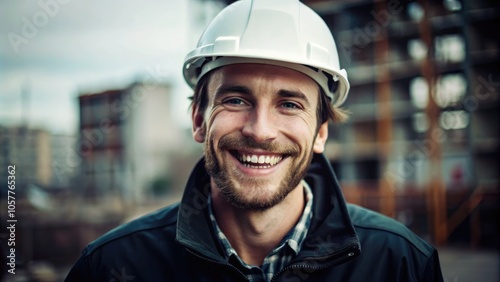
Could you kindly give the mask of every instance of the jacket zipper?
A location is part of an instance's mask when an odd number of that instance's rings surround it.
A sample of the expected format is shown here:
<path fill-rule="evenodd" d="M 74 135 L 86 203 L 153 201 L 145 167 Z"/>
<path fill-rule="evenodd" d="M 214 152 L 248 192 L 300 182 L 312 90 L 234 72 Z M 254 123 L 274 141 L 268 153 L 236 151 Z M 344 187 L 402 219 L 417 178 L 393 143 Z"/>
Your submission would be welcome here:
<path fill-rule="evenodd" d="M 225 266 L 227 266 L 232 269 L 233 269 L 242 276 L 245 280 L 246 281 L 250 281 L 243 272 L 242 273 L 239 269 L 232 265 L 228 263 L 225 263 L 208 258 L 207 257 L 197 253 L 188 248 L 186 248 L 188 251 L 197 257 L 203 260 L 217 264 Z"/>
<path fill-rule="evenodd" d="M 293 264 L 286 267 L 281 270 L 275 274 L 271 280 L 271 281 L 275 281 L 278 277 L 286 271 L 292 269 L 296 269 L 301 268 L 305 269 L 320 270 L 328 268 L 342 263 L 351 259 L 356 255 L 358 248 L 358 244 L 351 244 L 343 250 L 339 251 L 339 253 L 345 252 L 346 250 L 353 249 L 353 251 L 348 252 L 347 255 L 344 255 L 339 258 L 336 259 L 332 262 L 322 266 L 318 267 L 308 265 L 304 264 Z"/>

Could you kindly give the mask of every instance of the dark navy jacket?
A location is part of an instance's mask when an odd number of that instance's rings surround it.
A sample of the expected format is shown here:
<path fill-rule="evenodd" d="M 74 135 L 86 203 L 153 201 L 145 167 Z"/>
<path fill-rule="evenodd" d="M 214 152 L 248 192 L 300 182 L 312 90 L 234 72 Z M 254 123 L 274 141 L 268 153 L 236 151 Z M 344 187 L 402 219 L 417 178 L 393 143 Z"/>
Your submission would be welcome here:
<path fill-rule="evenodd" d="M 397 221 L 355 205 L 346 204 L 337 181 L 328 161 L 323 155 L 315 155 L 308 173 L 305 179 L 311 187 L 314 194 L 313 217 L 307 237 L 297 257 L 286 267 L 275 275 L 273 281 L 432 281 L 443 281 L 437 253 L 435 249 Z M 219 243 L 214 235 L 207 211 L 207 198 L 210 190 L 208 176 L 202 159 L 194 169 L 190 177 L 181 203 L 164 208 L 114 229 L 87 246 L 67 277 L 65 281 L 148 281 L 246 281 L 245 276 L 225 260 Z"/>

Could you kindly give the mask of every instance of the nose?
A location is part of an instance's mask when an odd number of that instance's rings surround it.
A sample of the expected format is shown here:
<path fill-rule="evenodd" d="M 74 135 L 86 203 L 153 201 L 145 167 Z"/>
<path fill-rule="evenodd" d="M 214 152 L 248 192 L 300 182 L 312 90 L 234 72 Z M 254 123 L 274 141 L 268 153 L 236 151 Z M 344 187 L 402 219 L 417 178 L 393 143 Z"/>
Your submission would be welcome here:
<path fill-rule="evenodd" d="M 249 137 L 260 143 L 267 141 L 270 141 L 276 138 L 277 136 L 276 124 L 272 117 L 272 113 L 262 108 L 257 108 L 250 112 L 245 124 L 242 130 L 242 134 L 247 137 Z"/>

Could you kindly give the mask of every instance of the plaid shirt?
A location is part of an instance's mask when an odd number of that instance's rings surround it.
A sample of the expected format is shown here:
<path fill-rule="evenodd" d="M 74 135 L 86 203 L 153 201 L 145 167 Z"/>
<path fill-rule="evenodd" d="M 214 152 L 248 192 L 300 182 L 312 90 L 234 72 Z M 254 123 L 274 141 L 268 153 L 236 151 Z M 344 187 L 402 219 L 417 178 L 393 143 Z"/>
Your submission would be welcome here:
<path fill-rule="evenodd" d="M 209 207 L 210 218 L 219 239 L 225 251 L 226 257 L 230 263 L 244 273 L 250 281 L 270 281 L 274 275 L 286 266 L 298 253 L 307 234 L 312 216 L 312 211 L 313 195 L 311 189 L 303 179 L 302 183 L 306 197 L 306 204 L 302 215 L 299 221 L 282 240 L 280 244 L 269 253 L 264 259 L 263 263 L 260 267 L 246 264 L 238 255 L 224 234 L 220 229 L 213 214 L 211 200 L 209 196 Z"/>

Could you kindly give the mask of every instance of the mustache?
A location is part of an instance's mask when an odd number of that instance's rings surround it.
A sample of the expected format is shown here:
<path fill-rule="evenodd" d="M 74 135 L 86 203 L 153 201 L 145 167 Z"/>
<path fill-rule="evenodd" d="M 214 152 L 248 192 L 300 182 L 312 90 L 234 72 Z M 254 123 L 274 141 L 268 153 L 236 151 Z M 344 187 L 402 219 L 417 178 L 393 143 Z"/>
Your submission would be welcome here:
<path fill-rule="evenodd" d="M 296 144 L 283 144 L 273 141 L 258 142 L 251 138 L 243 137 L 237 137 L 223 136 L 219 141 L 218 147 L 222 150 L 236 150 L 255 149 L 259 149 L 265 151 L 283 155 L 299 155 L 300 151 Z"/>

